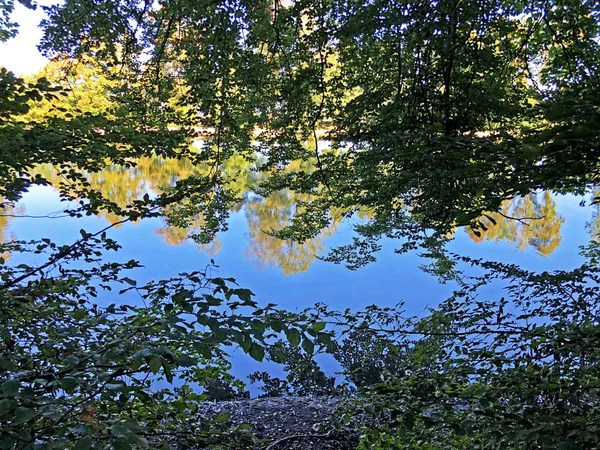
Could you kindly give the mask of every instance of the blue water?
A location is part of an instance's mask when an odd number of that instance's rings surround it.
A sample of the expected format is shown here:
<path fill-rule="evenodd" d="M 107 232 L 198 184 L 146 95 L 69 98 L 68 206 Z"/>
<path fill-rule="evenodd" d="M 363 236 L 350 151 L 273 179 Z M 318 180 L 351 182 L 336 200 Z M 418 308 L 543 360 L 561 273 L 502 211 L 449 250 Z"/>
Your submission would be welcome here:
<path fill-rule="evenodd" d="M 235 278 L 239 285 L 252 290 L 260 304 L 273 303 L 287 310 L 301 310 L 319 302 L 324 302 L 334 309 L 361 309 L 368 305 L 392 306 L 404 300 L 407 314 L 424 315 L 427 307 L 434 307 L 452 293 L 453 283 L 439 284 L 434 276 L 425 273 L 418 267 L 426 261 L 414 253 L 397 255 L 394 251 L 394 243 L 386 240 L 376 262 L 353 272 L 343 266 L 315 260 L 306 271 L 285 276 L 281 267 L 267 265 L 263 268 L 248 256 L 246 250 L 249 240 L 249 229 L 244 209 L 231 215 L 228 231 L 218 235 L 223 246 L 216 255 L 206 254 L 193 242 L 186 242 L 180 245 L 168 245 L 156 231 L 165 224 L 158 219 L 149 219 L 110 230 L 108 234 L 124 247 L 117 255 L 119 260 L 137 259 L 145 266 L 129 276 L 141 282 L 167 278 L 183 271 L 203 270 L 213 258 L 219 268 L 214 271 L 215 275 Z M 530 270 L 568 269 L 577 266 L 582 261 L 577 248 L 590 240 L 585 225 L 592 213 L 590 207 L 579 207 L 580 198 L 564 196 L 556 197 L 557 209 L 565 219 L 561 232 L 562 239 L 558 248 L 548 256 L 542 258 L 532 246 L 520 251 L 513 243 L 486 241 L 476 244 L 464 231 L 459 231 L 450 245 L 450 250 L 468 256 L 518 264 Z M 60 244 L 69 244 L 78 238 L 80 228 L 93 233 L 109 224 L 104 218 L 88 217 L 77 219 L 67 217 L 50 219 L 28 218 L 15 218 L 10 221 L 9 228 L 17 239 L 37 239 L 48 237 Z M 23 197 L 21 204 L 27 215 L 42 216 L 62 210 L 66 207 L 55 191 L 48 187 L 35 187 Z M 236 351 L 233 374 L 242 377 L 256 370 L 270 370 L 276 374 L 281 371 L 270 364 L 265 366 Z M 346 221 L 325 243 L 329 248 L 350 242 L 352 234 L 351 223 Z M 17 254 L 10 263 L 18 263 L 20 258 Z M 325 370 L 335 371 L 333 364 Z M 120 299 L 105 299 L 112 302 Z"/>

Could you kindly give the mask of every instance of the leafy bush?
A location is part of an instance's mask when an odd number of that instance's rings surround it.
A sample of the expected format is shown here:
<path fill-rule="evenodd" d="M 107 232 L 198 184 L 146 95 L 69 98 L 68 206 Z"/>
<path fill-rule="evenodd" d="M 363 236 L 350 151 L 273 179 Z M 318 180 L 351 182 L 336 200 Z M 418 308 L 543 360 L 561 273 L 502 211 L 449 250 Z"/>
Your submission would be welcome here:
<path fill-rule="evenodd" d="M 288 344 L 282 341 L 276 341 L 269 349 L 269 359 L 275 362 L 283 364 L 283 368 L 288 374 L 285 380 L 272 376 L 266 372 L 255 372 L 248 377 L 251 383 L 262 382 L 260 389 L 264 392 L 263 396 L 269 397 L 292 396 L 317 396 L 336 395 L 340 392 L 335 385 L 335 377 L 329 377 L 320 369 L 318 364 L 312 359 L 312 355 L 302 349 Z"/>
<path fill-rule="evenodd" d="M 372 321 L 368 326 L 394 337 L 408 348 L 403 360 L 405 368 L 390 378 L 363 391 L 355 410 L 366 412 L 369 417 L 361 448 L 464 449 L 477 448 L 586 449 L 597 448 L 600 438 L 598 419 L 600 415 L 600 354 L 596 341 L 600 333 L 600 268 L 587 263 L 572 271 L 529 272 L 512 265 L 459 258 L 463 262 L 477 266 L 483 274 L 467 282 L 426 318 L 402 322 L 383 328 Z M 506 286 L 503 297 L 491 299 L 485 288 L 492 282 Z M 597 249 L 587 248 L 587 256 L 597 257 Z"/>
<path fill-rule="evenodd" d="M 3 425 L 0 429 L 0 448 L 58 448 L 74 444 L 78 450 L 99 446 L 127 448 L 179 440 L 187 445 L 219 442 L 222 446 L 232 437 L 218 426 L 205 425 L 201 431 L 190 434 L 191 415 L 205 397 L 186 387 L 197 384 L 207 386 L 228 375 L 224 347 L 236 344 L 258 360 L 262 360 L 266 347 L 265 334 L 274 322 L 276 328 L 308 339 L 304 333 L 310 324 L 298 328 L 281 322 L 281 314 L 270 307 L 258 308 L 249 290 L 235 287 L 232 280 L 211 277 L 207 271 L 188 273 L 168 280 L 154 281 L 142 286 L 121 273 L 138 267 L 137 262 L 105 263 L 103 251 L 119 247 L 104 232 L 93 235 L 82 231 L 82 238 L 71 246 L 58 246 L 48 240 L 27 243 L 15 242 L 3 246 L 2 251 L 48 253 L 46 263 L 36 266 L 0 266 L 0 337 L 0 415 Z M 123 301 L 127 293 L 133 293 L 141 299 L 135 303 Z"/>
<path fill-rule="evenodd" d="M 250 393 L 243 390 L 243 383 L 238 382 L 236 384 L 234 380 L 226 378 L 232 378 L 221 375 L 205 383 L 203 387 L 203 393 L 207 400 L 212 401 L 226 401 L 246 399 L 250 397 Z"/>
<path fill-rule="evenodd" d="M 389 337 L 370 329 L 351 329 L 340 344 L 335 346 L 332 353 L 335 359 L 340 363 L 347 378 L 359 389 L 367 387 L 397 376 L 406 368 L 405 352 Z"/>

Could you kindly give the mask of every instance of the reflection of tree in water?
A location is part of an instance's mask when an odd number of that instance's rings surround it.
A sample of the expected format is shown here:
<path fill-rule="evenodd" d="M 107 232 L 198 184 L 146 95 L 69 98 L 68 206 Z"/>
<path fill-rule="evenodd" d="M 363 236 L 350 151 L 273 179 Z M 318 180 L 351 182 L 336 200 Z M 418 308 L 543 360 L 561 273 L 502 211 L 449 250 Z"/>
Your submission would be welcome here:
<path fill-rule="evenodd" d="M 565 220 L 556 210 L 556 204 L 550 192 L 546 191 L 542 196 L 534 194 L 504 202 L 500 213 L 492 213 L 480 220 L 485 227 L 476 231 L 480 233 L 479 237 L 474 230 L 467 228 L 468 235 L 476 242 L 486 240 L 499 242 L 503 241 L 514 242 L 520 250 L 530 246 L 534 247 L 540 255 L 547 256 L 556 250 L 561 241 L 561 227 Z"/>
<path fill-rule="evenodd" d="M 11 257 L 11 253 L 4 251 L 2 247 L 6 244 L 16 239 L 15 235 L 10 231 L 9 226 L 13 215 L 23 215 L 25 211 L 23 207 L 15 208 L 13 204 L 9 203 L 4 203 L 2 199 L 0 199 L 0 256 L 4 261 L 8 261 Z"/>
<path fill-rule="evenodd" d="M 284 189 L 270 194 L 266 197 L 255 196 L 246 199 L 245 210 L 249 231 L 249 241 L 245 251 L 246 257 L 262 269 L 268 265 L 280 268 L 286 276 L 308 270 L 316 257 L 325 248 L 324 239 L 334 234 L 342 215 L 332 212 L 333 223 L 313 239 L 308 239 L 303 242 L 282 239 L 266 234 L 272 231 L 278 231 L 290 224 L 292 218 L 299 208 L 299 204 L 310 199 L 309 195 Z M 295 172 L 308 173 L 316 171 L 316 159 L 291 161 L 283 170 L 287 175 Z M 313 141 L 305 143 L 310 147 L 315 145 Z M 261 176 L 269 176 L 263 172 Z"/>
<path fill-rule="evenodd" d="M 591 198 L 592 203 L 593 201 L 593 211 L 591 219 L 586 223 L 586 227 L 590 234 L 590 238 L 595 241 L 600 241 L 600 187 L 596 187 L 592 193 Z"/>
<path fill-rule="evenodd" d="M 246 255 L 260 266 L 272 265 L 280 267 L 287 275 L 307 270 L 314 260 L 316 255 L 324 249 L 323 239 L 333 234 L 337 226 L 334 224 L 317 237 L 302 243 L 282 240 L 268 235 L 264 231 L 279 230 L 288 224 L 295 211 L 297 202 L 308 199 L 305 195 L 284 191 L 275 193 L 266 198 L 256 196 L 249 199 L 249 194 L 257 181 L 251 168 L 253 163 L 238 155 L 234 155 L 220 165 L 221 176 L 227 188 L 236 192 L 241 201 L 232 207 L 237 211 L 244 204 L 250 231 L 250 241 L 246 250 Z M 87 175 L 90 187 L 122 208 L 143 197 L 145 193 L 159 194 L 164 192 L 178 181 L 193 176 L 202 176 L 210 173 L 210 166 L 194 165 L 189 159 L 167 159 L 159 157 L 147 157 L 136 160 L 133 168 L 113 165 L 100 172 Z M 162 226 L 155 232 L 169 245 L 180 245 L 189 241 L 190 236 L 202 230 L 205 224 L 204 218 L 201 214 L 173 222 L 169 221 L 169 216 L 177 213 L 178 208 L 188 208 L 185 199 L 182 204 L 167 208 Z M 198 249 L 215 256 L 224 244 L 216 237 L 212 242 L 198 245 Z M 313 161 L 294 161 L 285 169 L 292 171 L 313 171 L 315 166 Z M 59 176 L 51 166 L 45 166 L 37 170 L 55 186 L 61 181 Z M 113 223 L 119 221 L 122 217 L 104 210 L 101 216 Z"/>
<path fill-rule="evenodd" d="M 266 234 L 265 232 L 281 230 L 285 226 L 289 224 L 299 201 L 306 200 L 305 196 L 286 190 L 271 194 L 268 198 L 255 198 L 247 202 L 245 209 L 249 227 L 250 240 L 245 252 L 247 257 L 256 263 L 260 268 L 270 265 L 281 268 L 286 276 L 308 270 L 317 255 L 324 250 L 324 238 L 331 236 L 337 227 L 335 222 L 318 236 L 314 238 L 301 243 L 293 241 L 279 239 Z"/>
<path fill-rule="evenodd" d="M 100 172 L 87 174 L 87 179 L 91 188 L 104 197 L 112 201 L 122 208 L 143 197 L 145 193 L 156 194 L 163 193 L 178 181 L 193 176 L 206 176 L 210 171 L 210 167 L 206 165 L 196 165 L 186 158 L 178 159 L 155 157 L 145 157 L 136 160 L 134 167 L 126 167 L 118 165 L 112 165 Z M 252 178 L 250 167 L 251 163 L 239 155 L 234 155 L 220 165 L 221 174 L 224 184 L 229 189 L 244 194 L 250 189 Z M 189 225 L 184 227 L 173 225 L 169 223 L 168 215 L 170 211 L 166 211 L 167 217 L 163 218 L 165 225 L 156 232 L 169 244 L 180 244 L 186 240 L 187 236 L 201 229 L 204 224 L 203 218 L 199 216 L 188 218 Z M 45 165 L 36 170 L 56 187 L 62 180 L 60 175 L 50 166 Z M 124 218 L 109 211 L 102 211 L 101 216 L 113 224 Z M 217 253 L 222 245 L 217 242 L 206 245 L 202 243 L 199 247 L 213 254 Z"/>
<path fill-rule="evenodd" d="M 180 245 L 189 242 L 189 236 L 192 230 L 200 228 L 204 222 L 202 218 L 198 216 L 193 219 L 193 224 L 188 227 L 179 227 L 171 225 L 166 225 L 155 231 L 164 241 L 166 243 L 170 245 Z M 213 241 L 207 244 L 198 244 L 198 250 L 203 251 L 211 255 L 215 255 L 219 253 L 223 244 L 217 236 Z"/>

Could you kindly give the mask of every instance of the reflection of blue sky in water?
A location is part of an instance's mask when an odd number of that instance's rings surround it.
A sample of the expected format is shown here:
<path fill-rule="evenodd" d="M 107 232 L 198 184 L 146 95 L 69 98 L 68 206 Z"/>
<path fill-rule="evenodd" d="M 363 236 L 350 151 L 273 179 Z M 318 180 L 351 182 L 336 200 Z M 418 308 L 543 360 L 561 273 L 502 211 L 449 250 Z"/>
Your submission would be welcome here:
<path fill-rule="evenodd" d="M 336 309 L 360 309 L 368 305 L 392 306 L 405 300 L 407 313 L 422 315 L 427 307 L 436 305 L 451 293 L 452 284 L 440 285 L 434 277 L 421 271 L 418 266 L 425 262 L 413 253 L 401 255 L 394 254 L 394 242 L 384 241 L 384 247 L 376 262 L 356 271 L 350 271 L 343 266 L 316 260 L 303 272 L 286 276 L 280 267 L 266 265 L 263 269 L 249 262 L 247 256 L 250 234 L 246 213 L 243 209 L 232 214 L 228 231 L 219 235 L 222 247 L 216 256 L 199 250 L 195 242 L 185 242 L 180 245 L 168 245 L 157 232 L 165 224 L 159 219 L 147 219 L 135 224 L 126 224 L 108 233 L 123 246 L 123 251 L 116 254 L 118 260 L 138 259 L 145 266 L 132 274 L 141 282 L 171 277 L 179 272 L 205 269 L 212 258 L 219 266 L 214 276 L 233 277 L 242 287 L 251 288 L 260 304 L 273 303 L 284 309 L 299 310 L 321 301 Z M 581 262 L 577 247 L 590 240 L 585 226 L 592 216 L 593 208 L 579 208 L 579 199 L 567 195 L 556 199 L 557 209 L 566 220 L 562 227 L 562 240 L 557 250 L 543 258 L 531 247 L 519 250 L 512 244 L 505 242 L 484 241 L 477 244 L 463 231 L 458 232 L 455 239 L 450 245 L 450 250 L 473 257 L 520 264 L 525 268 L 539 271 L 571 268 Z M 51 238 L 60 244 L 71 244 L 79 235 L 79 230 L 96 231 L 106 226 L 107 220 L 94 217 L 83 218 L 37 219 L 21 218 L 9 220 L 9 229 L 19 239 Z M 66 207 L 51 188 L 35 187 L 23 197 L 27 215 L 43 215 L 62 210 Z M 340 225 L 335 234 L 324 239 L 327 247 L 345 244 L 351 240 L 351 223 L 346 222 Z M 236 351 L 236 375 L 243 375 L 265 367 Z M 16 254 L 10 263 L 18 263 L 22 256 Z"/>
<path fill-rule="evenodd" d="M 369 304 L 392 305 L 404 298 L 411 313 L 418 313 L 427 305 L 435 305 L 450 291 L 450 286 L 437 284 L 436 279 L 417 268 L 425 262 L 413 253 L 401 255 L 394 254 L 394 243 L 387 240 L 376 262 L 356 271 L 350 271 L 343 266 L 314 260 L 304 272 L 286 276 L 279 267 L 271 265 L 260 267 L 249 262 L 247 256 L 251 235 L 245 210 L 232 213 L 227 232 L 218 234 L 222 247 L 216 256 L 199 250 L 196 243 L 187 241 L 179 245 L 168 245 L 156 231 L 165 225 L 158 219 L 146 219 L 134 224 L 126 224 L 108 233 L 124 247 L 119 259 L 139 259 L 145 266 L 137 275 L 144 280 L 163 278 L 180 272 L 204 268 L 212 258 L 219 266 L 219 275 L 235 278 L 241 285 L 255 291 L 260 302 L 272 302 L 286 308 L 303 308 L 321 300 L 336 308 L 361 308 Z M 562 241 L 556 250 L 543 259 L 533 248 L 519 249 L 507 242 L 483 241 L 477 245 L 464 231 L 459 231 L 450 246 L 450 250 L 471 256 L 520 264 L 526 269 L 549 270 L 573 267 L 581 260 L 578 254 L 578 247 L 590 240 L 584 224 L 591 219 L 592 209 L 578 207 L 580 199 L 567 196 L 557 198 L 557 209 L 566 219 L 562 229 Z M 48 237 L 62 244 L 72 243 L 77 237 L 81 228 L 91 231 L 98 230 L 107 224 L 107 220 L 94 217 L 86 217 L 79 219 L 66 218 L 52 219 L 38 219 L 20 218 L 10 220 L 9 229 L 20 239 Z M 45 187 L 34 187 L 23 199 L 27 215 L 45 215 L 65 208 L 54 191 Z M 324 240 L 328 248 L 350 242 L 351 221 L 340 225 L 335 233 Z"/>
<path fill-rule="evenodd" d="M 185 239 L 187 231 L 168 228 L 161 219 L 150 219 L 111 230 L 109 234 L 123 246 L 123 252 L 118 254 L 118 260 L 139 259 L 145 267 L 137 271 L 136 277 L 139 281 L 167 278 L 180 272 L 203 269 L 213 258 L 220 268 L 216 274 L 235 278 L 241 286 L 251 289 L 262 305 L 271 302 L 288 309 L 301 309 L 318 302 L 325 302 L 335 309 L 351 308 L 356 309 L 375 303 L 381 306 L 391 306 L 404 299 L 408 314 L 421 314 L 427 306 L 435 306 L 451 292 L 453 285 L 439 285 L 435 279 L 418 268 L 423 262 L 415 254 L 395 255 L 393 242 L 386 242 L 375 263 L 352 273 L 342 266 L 314 260 L 312 256 L 325 248 L 349 243 L 351 234 L 350 222 L 341 224 L 332 235 L 308 248 L 296 244 L 282 243 L 260 234 L 261 222 L 252 212 L 251 207 L 232 213 L 228 231 L 218 236 L 218 243 L 198 249 L 198 245 Z M 600 228 L 600 217 L 593 215 L 595 208 L 579 206 L 580 199 L 569 196 L 554 197 L 557 211 L 565 220 L 561 227 L 559 245 L 543 259 L 523 228 L 493 235 L 489 232 L 478 245 L 464 230 L 459 231 L 450 246 L 450 250 L 473 257 L 518 264 L 527 269 L 540 271 L 572 268 L 580 262 L 578 247 L 589 240 L 589 230 L 596 234 Z M 94 217 L 85 217 L 80 219 L 31 219 L 25 218 L 0 220 L 0 231 L 4 240 L 12 238 L 11 233 L 20 239 L 36 239 L 48 237 L 61 244 L 71 244 L 78 236 L 81 228 L 91 232 L 106 226 L 108 220 Z M 0 44 L 0 64 L 18 72 L 32 73 L 41 68 L 45 61 L 34 47 L 41 34 L 34 26 L 42 17 L 42 11 L 32 12 L 17 4 L 16 20 L 24 25 L 18 37 L 7 44 Z M 44 215 L 66 208 L 52 189 L 35 186 L 23 201 L 28 215 Z M 238 366 L 235 374 L 242 375 L 265 367 L 237 351 Z M 16 254 L 10 264 L 17 264 L 24 257 Z M 488 291 L 490 295 L 497 294 L 492 286 Z M 56 3 L 51 0 L 42 0 L 43 4 Z M 282 261 L 288 264 L 287 269 L 282 267 Z M 275 205 L 267 211 L 277 210 Z"/>

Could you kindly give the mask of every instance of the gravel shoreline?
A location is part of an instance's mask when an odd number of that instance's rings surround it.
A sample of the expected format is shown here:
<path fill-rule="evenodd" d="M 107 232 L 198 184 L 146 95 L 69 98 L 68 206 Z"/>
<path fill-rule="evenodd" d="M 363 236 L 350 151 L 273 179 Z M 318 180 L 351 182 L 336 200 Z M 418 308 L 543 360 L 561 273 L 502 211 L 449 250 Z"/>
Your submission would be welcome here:
<path fill-rule="evenodd" d="M 253 448 L 268 450 L 298 449 L 309 450 L 336 450 L 353 449 L 358 444 L 359 434 L 356 430 L 344 425 L 339 414 L 335 414 L 337 409 L 343 406 L 342 400 L 337 398 L 278 397 L 202 403 L 199 409 L 199 418 L 213 418 L 221 414 L 229 414 L 232 425 L 246 424 L 250 426 L 250 432 L 259 440 Z"/>

